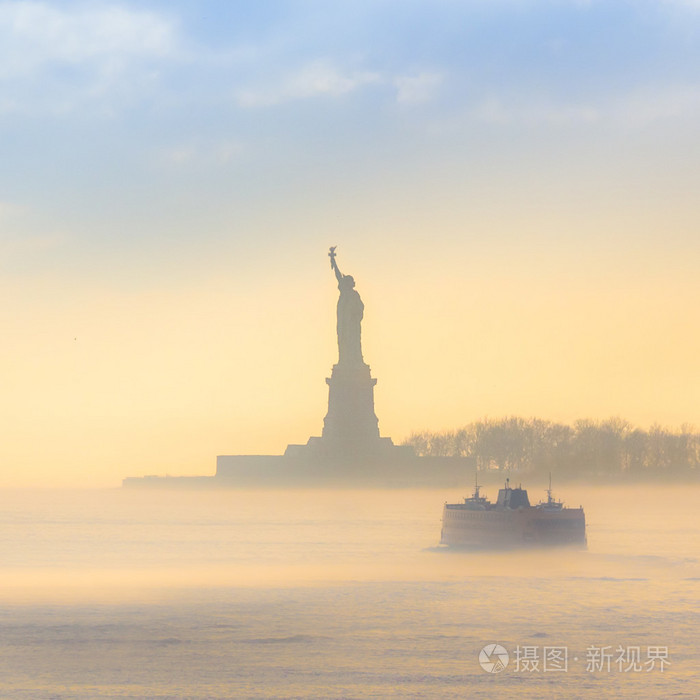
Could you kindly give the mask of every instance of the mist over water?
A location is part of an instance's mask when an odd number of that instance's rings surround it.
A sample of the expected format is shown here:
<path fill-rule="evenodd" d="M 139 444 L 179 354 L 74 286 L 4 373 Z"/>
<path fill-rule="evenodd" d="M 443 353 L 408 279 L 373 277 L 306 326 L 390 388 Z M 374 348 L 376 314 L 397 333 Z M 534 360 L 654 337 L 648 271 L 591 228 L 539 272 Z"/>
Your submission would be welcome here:
<path fill-rule="evenodd" d="M 443 501 L 456 501 L 467 493 L 435 490 L 413 491 L 0 491 L 0 604 L 3 632 L 0 636 L 0 696 L 21 698 L 168 697 L 424 697 L 696 697 L 700 614 L 700 522 L 697 515 L 700 486 L 586 488 L 568 483 L 555 493 L 570 505 L 582 504 L 587 512 L 588 551 L 453 552 L 438 547 Z M 668 646 L 669 666 L 640 671 L 587 671 L 588 647 L 640 647 L 644 663 L 648 647 Z M 567 647 L 568 671 L 553 672 L 515 670 L 517 647 Z M 510 651 L 510 665 L 501 674 L 487 674 L 478 663 L 480 649 L 497 642 Z M 541 484 L 525 484 L 536 503 Z"/>

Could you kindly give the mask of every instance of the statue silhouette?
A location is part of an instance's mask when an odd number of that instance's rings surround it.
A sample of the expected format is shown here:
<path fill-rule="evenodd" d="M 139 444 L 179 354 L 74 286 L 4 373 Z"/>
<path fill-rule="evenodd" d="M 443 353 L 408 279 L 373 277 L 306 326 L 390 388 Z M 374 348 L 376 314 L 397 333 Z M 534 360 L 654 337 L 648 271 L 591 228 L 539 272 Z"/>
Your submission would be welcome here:
<path fill-rule="evenodd" d="M 343 366 L 364 364 L 361 347 L 361 322 L 363 317 L 364 305 L 358 292 L 354 289 L 355 285 L 354 277 L 347 275 L 343 275 L 339 269 L 335 260 L 335 246 L 330 248 L 329 254 L 331 265 L 337 279 L 340 292 L 337 308 L 337 329 L 339 353 L 339 360 L 338 364 Z"/>

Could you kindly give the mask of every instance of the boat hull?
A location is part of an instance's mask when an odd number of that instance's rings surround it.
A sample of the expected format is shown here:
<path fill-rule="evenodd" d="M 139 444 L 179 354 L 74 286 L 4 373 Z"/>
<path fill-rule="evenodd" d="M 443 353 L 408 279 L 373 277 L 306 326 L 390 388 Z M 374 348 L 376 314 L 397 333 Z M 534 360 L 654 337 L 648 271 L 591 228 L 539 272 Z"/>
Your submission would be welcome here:
<path fill-rule="evenodd" d="M 453 547 L 494 549 L 502 548 L 553 546 L 567 546 L 586 547 L 585 515 L 582 508 L 565 508 L 551 511 L 534 506 L 514 509 L 500 509 L 476 510 L 464 507 L 460 504 L 445 504 L 443 514 L 441 543 Z"/>

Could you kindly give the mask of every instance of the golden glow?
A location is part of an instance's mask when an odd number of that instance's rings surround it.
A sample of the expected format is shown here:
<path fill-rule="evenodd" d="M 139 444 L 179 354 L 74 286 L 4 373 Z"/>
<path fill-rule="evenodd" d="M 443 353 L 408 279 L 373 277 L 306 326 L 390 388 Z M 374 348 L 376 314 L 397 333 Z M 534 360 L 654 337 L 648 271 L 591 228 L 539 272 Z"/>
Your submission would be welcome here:
<path fill-rule="evenodd" d="M 4 484 L 117 485 L 123 476 L 149 474 L 213 474 L 216 454 L 280 454 L 287 444 L 320 434 L 327 398 L 325 379 L 337 357 L 335 338 L 336 287 L 320 236 L 295 251 L 291 245 L 251 272 L 242 260 L 231 272 L 220 262 L 183 284 L 177 280 L 134 290 L 92 280 L 64 284 L 50 278 L 29 287 L 5 282 L 4 294 L 15 301 L 2 312 L 6 338 L 2 352 L 6 376 L 1 417 L 6 430 L 2 448 Z M 413 430 L 453 428 L 485 416 L 524 415 L 563 421 L 618 415 L 640 425 L 700 423 L 699 330 L 691 320 L 700 300 L 694 272 L 685 259 L 659 265 L 661 246 L 641 242 L 634 251 L 614 251 L 594 239 L 586 250 L 539 236 L 485 248 L 467 240 L 438 245 L 410 234 L 401 246 L 397 230 L 371 243 L 362 239 L 339 248 L 340 269 L 354 276 L 366 307 L 363 328 L 363 351 L 378 381 L 374 397 L 382 434 L 400 440 Z"/>

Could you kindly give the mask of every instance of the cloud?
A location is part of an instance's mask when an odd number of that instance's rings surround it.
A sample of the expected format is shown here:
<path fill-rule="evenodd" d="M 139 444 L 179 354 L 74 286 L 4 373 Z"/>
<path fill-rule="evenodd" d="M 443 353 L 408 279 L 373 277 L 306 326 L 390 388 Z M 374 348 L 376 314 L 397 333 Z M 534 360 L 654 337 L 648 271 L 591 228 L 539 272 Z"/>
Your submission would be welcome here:
<path fill-rule="evenodd" d="M 598 108 L 588 105 L 568 105 L 549 102 L 532 102 L 528 103 L 518 102 L 508 103 L 497 97 L 487 97 L 478 104 L 472 111 L 472 116 L 482 122 L 505 125 L 513 124 L 561 126 L 579 124 L 591 124 L 601 120 L 601 113 Z"/>
<path fill-rule="evenodd" d="M 128 9 L 117 5 L 87 6 L 64 10 L 45 2 L 15 1 L 0 3 L 0 74 L 4 77 L 31 73 L 45 65 L 55 63 L 76 64 L 97 59 L 110 59 L 118 56 L 122 58 L 147 55 L 162 56 L 172 51 L 174 40 L 172 24 L 162 16 L 150 11 Z"/>
<path fill-rule="evenodd" d="M 197 140 L 161 150 L 156 156 L 156 163 L 160 165 L 180 167 L 199 165 L 210 166 L 224 166 L 237 160 L 245 154 L 245 148 L 242 143 L 230 140 L 224 140 L 216 142 L 202 142 Z"/>
<path fill-rule="evenodd" d="M 683 85 L 646 86 L 629 91 L 625 94 L 598 98 L 585 103 L 565 103 L 545 98 L 539 99 L 530 97 L 506 99 L 494 96 L 485 97 L 470 111 L 473 118 L 486 123 L 506 125 L 517 124 L 529 126 L 568 126 L 602 124 L 610 124 L 627 128 L 637 128 L 660 122 L 672 120 L 690 120 L 700 118 L 700 85 Z"/>
<path fill-rule="evenodd" d="M 696 10 L 700 9 L 700 0 L 661 0 L 666 4 L 671 5 L 675 5 L 692 9 Z"/>
<path fill-rule="evenodd" d="M 249 108 L 274 106 L 293 101 L 322 97 L 340 97 L 372 85 L 377 86 L 394 87 L 397 102 L 403 104 L 414 104 L 426 102 L 432 99 L 444 80 L 441 73 L 422 71 L 415 74 L 392 77 L 375 70 L 358 70 L 342 71 L 326 60 L 317 60 L 304 65 L 296 71 L 289 73 L 276 82 L 264 86 L 239 90 L 236 94 L 236 100 L 240 106 Z"/>
<path fill-rule="evenodd" d="M 616 121 L 626 126 L 644 126 L 661 121 L 691 118 L 700 118 L 700 85 L 677 84 L 660 87 L 647 87 L 630 93 L 612 105 L 611 114 Z"/>
<path fill-rule="evenodd" d="M 425 102 L 430 100 L 443 81 L 443 77 L 440 73 L 422 72 L 415 75 L 407 76 L 402 76 L 395 78 L 393 82 L 397 92 L 396 95 L 397 102 L 407 104 L 420 103 Z"/>
<path fill-rule="evenodd" d="M 336 97 L 350 93 L 365 86 L 382 82 L 379 73 L 368 71 L 341 72 L 327 61 L 319 60 L 307 64 L 295 72 L 285 76 L 277 83 L 266 87 L 245 89 L 237 92 L 236 97 L 238 104 L 244 107 L 257 107 L 272 106 L 291 101 L 319 97 Z"/>
<path fill-rule="evenodd" d="M 154 74 L 154 70 L 144 68 L 144 62 L 156 63 L 175 54 L 178 41 L 174 24 L 170 19 L 153 11 L 137 10 L 114 4 L 89 4 L 62 8 L 59 3 L 21 1 L 0 2 L 0 88 L 3 94 L 0 104 L 0 114 L 34 111 L 54 113 L 70 112 L 90 102 L 101 101 L 107 93 L 114 92 L 113 97 L 120 98 L 134 91 Z"/>

